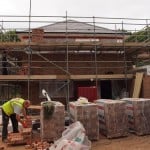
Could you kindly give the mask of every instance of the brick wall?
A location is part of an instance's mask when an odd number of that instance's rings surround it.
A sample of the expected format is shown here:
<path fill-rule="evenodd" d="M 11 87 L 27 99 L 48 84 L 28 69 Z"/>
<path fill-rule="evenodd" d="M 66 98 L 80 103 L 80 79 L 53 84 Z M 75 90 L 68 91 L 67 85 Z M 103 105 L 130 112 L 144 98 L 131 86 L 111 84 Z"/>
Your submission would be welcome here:
<path fill-rule="evenodd" d="M 53 75 L 56 74 L 61 75 L 66 73 L 51 63 L 49 63 L 52 62 L 63 69 L 66 70 L 67 63 L 66 59 L 67 59 L 65 54 L 41 54 L 51 62 L 44 61 L 41 57 L 34 54 L 33 54 L 32 58 L 31 69 L 31 74 L 34 75 L 40 75 L 49 74 Z M 74 75 L 81 74 L 81 75 L 88 74 L 96 74 L 95 59 L 94 54 L 69 54 L 68 58 L 69 64 L 68 63 L 69 68 L 69 72 Z M 107 74 L 111 73 L 116 74 L 120 74 L 124 73 L 124 62 L 115 62 L 116 60 L 119 61 L 123 60 L 123 58 L 121 56 L 119 57 L 115 55 L 108 55 L 100 54 L 98 55 L 97 56 L 97 73 L 100 74 Z M 27 60 L 29 59 L 25 56 L 24 56 L 23 60 Z M 113 62 L 105 62 L 107 61 L 115 61 Z M 23 63 L 22 66 L 24 65 Z"/>
<path fill-rule="evenodd" d="M 30 80 L 30 85 L 29 92 L 30 96 L 29 94 L 31 102 L 31 103 L 37 105 L 35 104 L 40 104 L 41 100 L 40 102 L 39 95 L 39 83 L 37 82 L 31 82 Z M 29 83 L 25 82 L 20 83 L 22 84 L 22 94 L 21 92 L 22 98 L 23 98 L 27 99 L 28 97 L 28 84 Z"/>

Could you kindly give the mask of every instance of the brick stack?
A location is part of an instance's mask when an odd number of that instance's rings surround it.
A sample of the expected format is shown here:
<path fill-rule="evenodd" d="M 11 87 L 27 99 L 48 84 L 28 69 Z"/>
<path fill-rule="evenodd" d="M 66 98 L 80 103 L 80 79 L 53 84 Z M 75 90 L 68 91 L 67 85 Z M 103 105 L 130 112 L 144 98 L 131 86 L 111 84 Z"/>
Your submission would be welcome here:
<path fill-rule="evenodd" d="M 121 100 L 127 101 L 126 102 L 126 113 L 128 117 L 128 124 L 130 132 L 133 132 L 137 134 L 138 135 L 145 135 L 150 134 L 150 99 L 133 98 L 125 98 Z"/>
<path fill-rule="evenodd" d="M 100 99 L 96 101 L 95 101 L 98 106 L 98 111 L 100 126 L 100 132 L 108 138 L 113 138 L 127 136 L 128 134 L 127 117 L 125 113 L 125 106 L 126 106 L 124 101 L 117 100 Z"/>
<path fill-rule="evenodd" d="M 53 100 L 54 106 L 54 111 L 51 117 L 49 118 L 51 119 L 46 119 L 44 116 L 44 104 L 40 104 L 42 105 L 40 116 L 41 126 L 41 136 L 42 140 L 53 141 L 57 140 L 58 139 L 62 136 L 62 132 L 64 131 L 65 127 L 65 108 L 63 104 L 59 102 L 54 102 Z M 48 100 L 46 103 L 50 103 Z"/>
<path fill-rule="evenodd" d="M 32 128 L 23 128 L 21 132 L 21 136 L 22 135 L 25 142 L 27 143 L 31 143 L 32 138 L 31 140 L 32 134 Z"/>
<path fill-rule="evenodd" d="M 44 30 L 42 29 L 33 29 L 32 32 L 32 42 L 43 42 L 44 38 Z"/>
<path fill-rule="evenodd" d="M 17 133 L 9 133 L 8 138 L 8 144 L 11 145 L 15 145 L 24 144 L 31 143 L 32 131 L 32 129 L 30 128 L 23 128 L 21 132 Z"/>
<path fill-rule="evenodd" d="M 70 112 L 72 121 L 74 122 L 76 121 L 80 121 L 83 125 L 86 131 L 86 134 L 90 140 L 98 140 L 99 138 L 99 129 L 98 112 L 97 105 L 93 103 L 83 104 L 82 104 L 77 101 L 75 102 L 70 102 L 69 105 Z"/>
<path fill-rule="evenodd" d="M 25 142 L 22 135 L 19 133 L 11 133 L 9 134 L 7 140 L 8 138 L 8 144 L 12 145 L 25 144 Z"/>

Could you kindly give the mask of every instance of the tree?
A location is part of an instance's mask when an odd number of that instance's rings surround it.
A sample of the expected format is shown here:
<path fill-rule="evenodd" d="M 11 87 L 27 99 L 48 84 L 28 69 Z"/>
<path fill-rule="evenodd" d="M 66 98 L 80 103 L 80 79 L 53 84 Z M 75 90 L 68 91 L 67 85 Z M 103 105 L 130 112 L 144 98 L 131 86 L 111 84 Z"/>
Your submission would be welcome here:
<path fill-rule="evenodd" d="M 131 36 L 130 36 L 124 41 L 129 42 L 149 42 L 150 40 L 150 27 L 145 27 L 145 28 L 137 32 L 132 33 Z"/>
<path fill-rule="evenodd" d="M 16 42 L 21 40 L 19 39 L 17 33 L 16 35 L 16 31 L 8 31 L 6 32 L 1 32 L 0 35 L 0 42 Z"/>

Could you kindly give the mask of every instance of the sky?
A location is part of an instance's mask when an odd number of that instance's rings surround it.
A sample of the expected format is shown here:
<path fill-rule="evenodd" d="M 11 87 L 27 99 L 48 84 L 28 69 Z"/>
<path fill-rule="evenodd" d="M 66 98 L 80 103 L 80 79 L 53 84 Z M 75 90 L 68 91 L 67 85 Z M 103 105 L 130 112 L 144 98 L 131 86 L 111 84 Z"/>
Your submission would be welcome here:
<path fill-rule="evenodd" d="M 133 18 L 140 19 L 138 18 L 146 19 L 150 19 L 150 12 L 149 14 L 150 6 L 150 0 L 31 0 L 31 14 L 33 16 L 65 16 L 67 13 L 67 16 L 73 16 L 93 17 L 98 17 L 129 18 Z M 30 0 L 1 0 L 0 5 L 0 16 L 5 15 L 29 15 L 30 1 Z M 0 17 L 0 21 L 4 19 Z M 150 22 L 150 20 L 147 21 Z"/>
<path fill-rule="evenodd" d="M 51 15 L 49 16 L 58 15 L 65 15 L 67 10 L 68 15 L 79 16 L 88 16 L 107 17 L 118 17 L 127 18 L 125 17 L 134 18 L 143 18 L 150 19 L 149 13 L 150 7 L 150 1 L 148 0 L 31 0 L 31 14 L 34 15 Z M 0 15 L 28 15 L 29 13 L 30 0 L 1 0 L 0 5 Z"/>

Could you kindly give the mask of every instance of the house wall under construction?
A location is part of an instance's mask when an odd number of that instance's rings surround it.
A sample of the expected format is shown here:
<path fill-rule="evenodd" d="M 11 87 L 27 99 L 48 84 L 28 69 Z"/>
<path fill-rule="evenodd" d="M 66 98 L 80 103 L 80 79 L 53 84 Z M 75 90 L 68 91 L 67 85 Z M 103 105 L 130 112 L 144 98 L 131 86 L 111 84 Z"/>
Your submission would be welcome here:
<path fill-rule="evenodd" d="M 96 88 L 93 96 L 90 100 L 101 98 L 106 99 L 118 99 L 125 96 L 132 96 L 133 81 L 135 72 L 129 73 L 129 71 L 133 69 L 134 61 L 133 57 L 130 55 L 138 49 L 141 51 L 145 48 L 135 44 L 127 46 L 125 44 L 125 39 L 130 35 L 119 30 L 113 30 L 73 20 L 68 20 L 66 21 L 57 22 L 53 24 L 23 31 L 16 31 L 21 42 L 5 43 L 1 44 L 1 58 L 2 62 L 1 69 L 1 91 L 5 91 L 1 95 L 1 99 L 4 100 L 10 99 L 11 97 L 20 95 L 31 100 L 33 104 L 37 104 L 46 99 L 41 94 L 42 89 L 46 89 L 53 100 L 58 100 L 66 104 L 68 100 L 76 100 L 80 96 L 86 96 L 87 91 L 83 88 L 88 87 Z M 143 87 L 142 97 L 149 97 L 144 91 L 148 91 L 148 87 L 144 85 L 149 79 L 149 77 L 144 78 Z"/>

